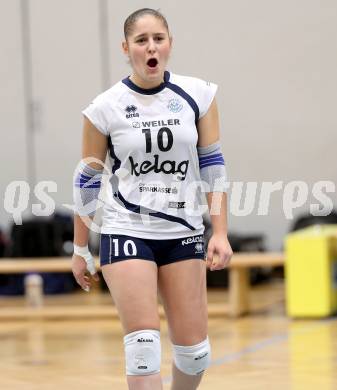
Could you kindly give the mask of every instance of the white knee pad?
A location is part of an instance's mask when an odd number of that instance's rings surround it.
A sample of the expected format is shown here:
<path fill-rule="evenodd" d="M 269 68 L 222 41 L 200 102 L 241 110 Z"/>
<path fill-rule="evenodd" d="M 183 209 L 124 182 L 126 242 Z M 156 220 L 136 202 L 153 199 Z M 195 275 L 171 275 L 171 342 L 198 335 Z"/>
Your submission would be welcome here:
<path fill-rule="evenodd" d="M 124 341 L 126 365 L 126 375 L 150 375 L 160 372 L 161 356 L 160 331 L 156 330 L 140 330 L 128 334 L 124 336 Z"/>
<path fill-rule="evenodd" d="M 177 368 L 184 373 L 188 375 L 197 375 L 203 372 L 210 365 L 211 357 L 211 350 L 209 340 L 207 336 L 207 339 L 198 344 L 191 346 L 185 346 L 173 345 L 174 362 Z"/>

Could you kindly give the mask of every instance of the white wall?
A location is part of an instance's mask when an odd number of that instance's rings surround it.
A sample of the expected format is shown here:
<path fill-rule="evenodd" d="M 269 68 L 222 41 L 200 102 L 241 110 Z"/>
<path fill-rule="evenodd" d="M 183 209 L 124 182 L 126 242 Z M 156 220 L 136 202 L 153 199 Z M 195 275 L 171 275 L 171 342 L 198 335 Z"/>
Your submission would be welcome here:
<path fill-rule="evenodd" d="M 0 164 L 1 168 L 0 193 L 1 204 L 0 205 L 0 226 L 5 226 L 9 218 L 3 208 L 3 200 L 5 189 L 8 183 L 13 180 L 25 180 L 27 176 L 26 163 L 27 159 L 26 150 L 26 134 L 24 130 L 25 122 L 24 92 L 23 88 L 21 36 L 20 26 L 19 1 L 2 1 L 0 4 L 0 114 L 1 121 L 0 137 Z"/>
<path fill-rule="evenodd" d="M 134 1 L 125 3 L 110 0 L 108 4 L 108 25 L 110 77 L 111 85 L 131 72 L 121 51 L 123 21 L 135 9 L 147 6 L 160 9 L 167 16 L 174 39 L 174 48 L 169 67 L 173 72 L 196 76 L 216 82 L 220 86 L 217 97 L 221 118 L 223 148 L 231 181 L 258 182 L 259 189 L 263 181 L 282 182 L 282 189 L 293 180 L 306 181 L 310 193 L 314 183 L 321 180 L 337 182 L 336 156 L 337 122 L 334 111 L 337 91 L 337 55 L 336 28 L 337 3 L 332 0 L 296 0 L 214 1 L 203 2 L 189 1 Z M 58 192 L 52 196 L 58 205 L 71 202 L 71 183 L 73 168 L 80 154 L 81 110 L 102 88 L 102 56 L 100 46 L 99 0 L 30 0 L 33 68 L 33 98 L 38 111 L 35 141 L 37 168 L 37 180 L 54 180 L 58 186 Z M 0 94 L 1 126 L 1 164 L 2 168 L 0 190 L 2 195 L 9 181 L 26 178 L 25 134 L 19 4 L 18 0 L 2 0 L 0 4 L 0 48 L 1 52 L 0 73 L 1 90 Z M 269 249 L 280 249 L 284 235 L 292 223 L 284 214 L 282 196 L 284 191 L 276 191 L 271 198 L 268 216 L 257 216 L 257 202 L 252 213 L 247 216 L 229 215 L 231 231 L 265 233 Z M 294 210 L 294 215 L 308 211 L 310 203 L 317 203 L 312 195 L 303 206 Z M 11 216 L 0 208 L 0 225 L 6 226 Z M 329 195 L 337 207 L 336 192 Z"/>

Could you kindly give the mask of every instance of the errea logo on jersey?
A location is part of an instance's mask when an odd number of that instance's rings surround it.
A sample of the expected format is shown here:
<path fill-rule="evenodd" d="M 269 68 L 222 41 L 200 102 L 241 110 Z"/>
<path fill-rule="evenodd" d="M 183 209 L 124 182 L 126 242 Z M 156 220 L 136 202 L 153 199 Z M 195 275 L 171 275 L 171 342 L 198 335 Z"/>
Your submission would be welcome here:
<path fill-rule="evenodd" d="M 139 113 L 135 112 L 139 109 L 134 105 L 128 105 L 125 109 L 126 113 L 127 111 L 126 117 L 127 119 L 135 117 L 139 117 Z"/>

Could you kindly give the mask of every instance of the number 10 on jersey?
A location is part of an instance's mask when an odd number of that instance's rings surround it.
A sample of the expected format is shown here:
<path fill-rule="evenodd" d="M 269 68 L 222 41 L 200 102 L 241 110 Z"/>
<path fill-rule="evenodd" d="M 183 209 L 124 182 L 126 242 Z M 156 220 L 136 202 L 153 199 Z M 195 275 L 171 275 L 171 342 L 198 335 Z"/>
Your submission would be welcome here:
<path fill-rule="evenodd" d="M 160 128 L 157 134 L 157 142 L 159 150 L 163 152 L 169 151 L 172 147 L 173 143 L 173 136 L 172 132 L 169 128 L 165 127 L 161 127 L 163 128 Z M 146 149 L 146 153 L 151 153 L 152 151 L 151 129 L 142 129 L 142 133 L 145 135 Z M 164 143 L 164 135 L 166 135 L 166 140 L 167 138 L 166 146 Z"/>

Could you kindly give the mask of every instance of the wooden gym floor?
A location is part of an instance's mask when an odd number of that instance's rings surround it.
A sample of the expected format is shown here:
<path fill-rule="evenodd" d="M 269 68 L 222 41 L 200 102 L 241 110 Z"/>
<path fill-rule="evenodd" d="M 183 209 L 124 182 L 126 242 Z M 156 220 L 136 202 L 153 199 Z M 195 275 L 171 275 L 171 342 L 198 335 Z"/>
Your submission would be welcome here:
<path fill-rule="evenodd" d="M 314 320 L 291 320 L 286 317 L 284 305 L 284 286 L 281 280 L 252 289 L 251 298 L 253 309 L 253 314 L 237 319 L 231 319 L 221 314 L 209 316 L 209 333 L 212 346 L 212 363 L 203 380 L 200 389 L 209 390 L 263 390 L 267 389 L 278 390 L 337 390 L 337 318 Z M 25 320 L 17 321 L 1 320 L 0 329 L 0 390 L 58 390 L 75 389 L 116 390 L 127 389 L 124 374 L 124 366 L 122 334 L 119 322 L 115 319 L 81 319 L 75 320 Z M 91 302 L 111 303 L 108 294 L 95 294 L 95 297 L 80 292 L 75 294 L 46 298 L 46 305 L 59 304 L 63 302 L 65 306 L 76 302 L 87 305 Z M 169 389 L 171 356 L 166 324 L 164 318 L 161 324 L 162 346 L 162 374 L 165 384 L 163 389 Z M 226 291 L 209 289 L 209 305 L 221 305 L 226 299 Z M 19 308 L 24 305 L 22 298 L 5 298 L 1 297 L 0 311 L 7 306 L 15 304 Z"/>

